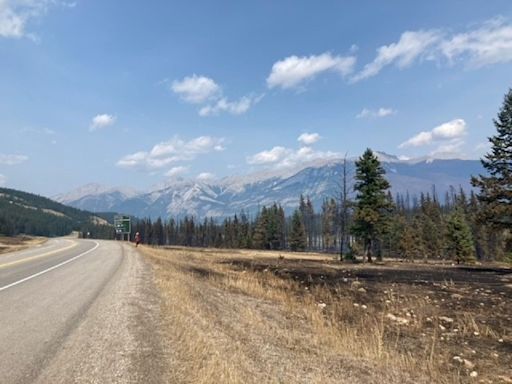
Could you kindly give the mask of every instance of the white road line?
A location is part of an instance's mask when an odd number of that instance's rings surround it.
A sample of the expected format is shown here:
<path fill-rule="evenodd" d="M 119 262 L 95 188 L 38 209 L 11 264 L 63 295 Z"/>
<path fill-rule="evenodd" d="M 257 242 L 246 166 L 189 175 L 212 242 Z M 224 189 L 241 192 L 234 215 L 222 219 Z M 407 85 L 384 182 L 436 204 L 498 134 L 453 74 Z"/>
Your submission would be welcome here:
<path fill-rule="evenodd" d="M 79 258 L 95 250 L 99 247 L 99 243 L 95 241 L 94 241 L 96 244 L 93 248 L 58 264 L 44 270 L 34 274 L 12 283 L 2 287 L 0 287 L 0 292 L 27 281 L 44 274 L 58 268 Z"/>

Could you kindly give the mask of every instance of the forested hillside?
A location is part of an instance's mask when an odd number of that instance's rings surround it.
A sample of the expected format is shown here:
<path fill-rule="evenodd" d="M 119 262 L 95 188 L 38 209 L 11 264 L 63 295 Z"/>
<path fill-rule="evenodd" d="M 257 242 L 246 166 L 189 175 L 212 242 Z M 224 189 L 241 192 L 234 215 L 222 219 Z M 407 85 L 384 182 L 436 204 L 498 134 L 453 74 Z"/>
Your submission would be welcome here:
<path fill-rule="evenodd" d="M 102 238 L 113 238 L 113 228 L 105 219 L 91 213 L 63 205 L 47 198 L 24 192 L 11 189 L 0 188 L 0 234 L 10 236 L 21 234 L 44 236 L 60 236 L 69 234 L 73 231 L 84 233 L 89 232 L 91 237 Z"/>

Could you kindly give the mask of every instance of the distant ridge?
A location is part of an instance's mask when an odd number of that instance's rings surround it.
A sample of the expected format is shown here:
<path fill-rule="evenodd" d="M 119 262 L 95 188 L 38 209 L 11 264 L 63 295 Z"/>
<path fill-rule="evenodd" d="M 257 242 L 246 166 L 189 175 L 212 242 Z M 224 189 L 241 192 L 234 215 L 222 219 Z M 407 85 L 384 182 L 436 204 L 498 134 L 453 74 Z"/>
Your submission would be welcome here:
<path fill-rule="evenodd" d="M 65 205 L 47 198 L 26 192 L 5 188 L 0 188 L 0 234 L 9 236 L 21 234 L 44 236 L 61 236 L 70 234 L 73 231 L 94 232 L 95 237 L 108 237 L 106 233 L 112 230 L 111 226 L 103 216 Z"/>
<path fill-rule="evenodd" d="M 317 160 L 292 169 L 281 169 L 265 171 L 244 175 L 227 177 L 221 180 L 208 182 L 181 179 L 171 180 L 147 192 L 129 194 L 123 189 L 98 186 L 83 188 L 55 197 L 58 201 L 79 208 L 95 211 L 115 211 L 134 215 L 140 217 L 182 217 L 186 215 L 192 215 L 199 218 L 230 216 L 243 210 L 253 215 L 261 206 L 279 202 L 289 214 L 298 204 L 298 199 L 301 194 L 310 196 L 317 210 L 324 199 L 338 196 L 342 170 L 342 159 L 333 159 Z M 470 179 L 471 175 L 482 173 L 483 169 L 479 160 L 443 159 L 426 158 L 416 159 L 403 159 L 381 152 L 376 152 L 387 172 L 387 177 L 392 186 L 391 193 L 408 193 L 412 196 L 432 191 L 434 185 L 440 200 L 444 200 L 444 195 L 453 188 L 471 190 Z M 349 158 L 347 164 L 350 174 L 353 169 L 355 158 Z"/>

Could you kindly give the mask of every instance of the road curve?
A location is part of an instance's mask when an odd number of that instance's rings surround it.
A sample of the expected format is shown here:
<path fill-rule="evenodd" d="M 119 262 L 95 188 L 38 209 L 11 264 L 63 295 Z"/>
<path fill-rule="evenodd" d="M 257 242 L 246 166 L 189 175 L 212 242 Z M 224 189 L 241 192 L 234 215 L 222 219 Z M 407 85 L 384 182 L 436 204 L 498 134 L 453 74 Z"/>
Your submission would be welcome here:
<path fill-rule="evenodd" d="M 119 242 L 59 238 L 54 239 L 39 247 L 0 256 L 0 383 L 155 383 L 166 382 L 164 350 L 161 343 L 160 322 L 160 299 L 153 284 L 151 267 L 147 265 L 131 245 Z"/>

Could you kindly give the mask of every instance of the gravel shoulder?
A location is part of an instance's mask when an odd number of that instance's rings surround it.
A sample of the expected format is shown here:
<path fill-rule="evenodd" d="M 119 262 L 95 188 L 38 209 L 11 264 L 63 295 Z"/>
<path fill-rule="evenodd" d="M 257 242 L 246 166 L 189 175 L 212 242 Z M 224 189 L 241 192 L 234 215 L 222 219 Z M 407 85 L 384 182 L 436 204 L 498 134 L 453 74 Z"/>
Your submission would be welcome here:
<path fill-rule="evenodd" d="M 122 262 L 113 276 L 100 291 L 98 295 L 74 325 L 42 372 L 37 376 L 36 383 L 167 383 L 165 365 L 166 361 L 160 335 L 160 298 L 154 285 L 152 268 L 142 258 L 131 245 L 124 244 L 119 246 L 122 256 Z"/>

